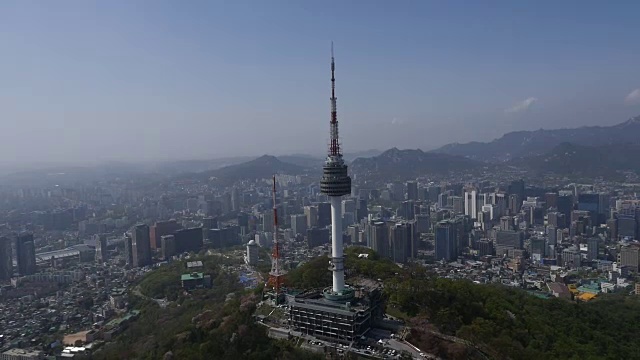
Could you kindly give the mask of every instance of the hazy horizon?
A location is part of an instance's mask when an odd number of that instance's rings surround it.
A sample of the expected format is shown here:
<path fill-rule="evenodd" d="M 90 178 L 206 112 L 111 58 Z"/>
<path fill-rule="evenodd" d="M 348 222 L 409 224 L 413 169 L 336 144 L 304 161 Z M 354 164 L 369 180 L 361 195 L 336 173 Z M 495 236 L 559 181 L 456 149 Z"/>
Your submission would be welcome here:
<path fill-rule="evenodd" d="M 29 164 L 129 162 L 226 158 L 224 157 L 296 154 L 322 155 L 327 147 L 330 87 L 329 45 L 335 41 L 338 115 L 344 152 L 351 153 L 370 149 L 407 148 L 433 149 L 452 142 L 490 141 L 512 131 L 618 124 L 640 113 L 640 73 L 636 70 L 640 49 L 637 44 L 639 3 L 611 4 L 592 2 L 481 3 L 408 1 L 399 3 L 376 1 L 301 3 L 293 1 L 191 2 L 140 1 L 136 2 L 46 2 L 10 1 L 0 3 L 0 38 L 4 49 L 0 64 L 0 113 L 5 124 L 0 143 L 0 166 Z"/>

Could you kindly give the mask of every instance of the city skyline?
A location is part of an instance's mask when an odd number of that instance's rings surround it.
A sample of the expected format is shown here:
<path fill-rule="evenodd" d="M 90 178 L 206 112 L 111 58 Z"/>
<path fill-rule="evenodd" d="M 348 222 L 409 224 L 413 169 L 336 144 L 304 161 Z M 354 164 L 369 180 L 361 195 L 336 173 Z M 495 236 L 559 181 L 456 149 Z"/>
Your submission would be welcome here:
<path fill-rule="evenodd" d="M 640 113 L 640 75 L 633 71 L 639 51 L 634 45 L 636 4 L 604 6 L 594 3 L 567 4 L 539 3 L 534 5 L 497 2 L 490 5 L 418 3 L 351 2 L 316 5 L 291 2 L 191 3 L 185 7 L 166 2 L 90 4 L 78 2 L 53 4 L 15 2 L 2 4 L 0 32 L 8 56 L 0 61 L 5 86 L 0 91 L 0 100 L 6 125 L 0 163 L 41 162 L 83 162 L 165 160 L 300 153 L 319 154 L 318 149 L 326 148 L 329 98 L 327 67 L 330 41 L 334 40 L 341 66 L 338 71 L 341 133 L 349 142 L 344 152 L 397 147 L 430 150 L 452 142 L 489 141 L 509 131 L 616 124 Z"/>

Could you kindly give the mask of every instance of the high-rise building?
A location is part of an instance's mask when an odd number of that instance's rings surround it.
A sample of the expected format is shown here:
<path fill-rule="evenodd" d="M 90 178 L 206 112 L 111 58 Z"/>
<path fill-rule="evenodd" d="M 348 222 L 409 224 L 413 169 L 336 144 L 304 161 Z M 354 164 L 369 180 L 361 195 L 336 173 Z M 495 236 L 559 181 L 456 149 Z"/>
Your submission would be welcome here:
<path fill-rule="evenodd" d="M 414 200 L 414 201 L 418 200 L 418 186 L 417 182 L 413 181 L 408 181 L 406 184 L 406 199 L 409 200 Z"/>
<path fill-rule="evenodd" d="M 429 198 L 425 200 L 429 200 L 432 203 L 438 203 L 439 201 L 439 197 L 441 190 L 439 186 L 429 186 L 428 188 L 427 186 L 428 197 Z"/>
<path fill-rule="evenodd" d="M 618 239 L 618 219 L 614 218 L 607 220 L 607 227 L 610 240 L 614 240 L 614 241 Z"/>
<path fill-rule="evenodd" d="M 457 224 L 451 220 L 443 220 L 436 225 L 435 234 L 435 260 L 438 261 L 443 260 L 448 261 L 452 261 L 456 259 L 458 255 L 458 233 L 457 235 L 458 228 Z"/>
<path fill-rule="evenodd" d="M 558 195 L 557 202 L 557 206 L 558 212 L 564 214 L 565 222 L 565 226 L 568 224 L 571 218 L 571 213 L 573 209 L 573 196 L 563 193 Z"/>
<path fill-rule="evenodd" d="M 476 189 L 472 189 L 464 192 L 464 214 L 468 216 L 472 219 L 476 219 L 480 209 L 479 202 L 479 195 Z"/>
<path fill-rule="evenodd" d="M 345 229 L 345 231 L 347 227 L 354 224 L 355 222 L 354 214 L 352 213 L 343 213 L 343 229 Z"/>
<path fill-rule="evenodd" d="M 351 240 L 352 245 L 353 244 L 359 244 L 361 239 L 360 234 L 360 227 L 357 225 L 350 225 L 347 229 L 347 233 Z"/>
<path fill-rule="evenodd" d="M 307 228 L 316 227 L 318 224 L 318 208 L 315 206 L 305 206 L 304 209 L 304 213 L 307 219 Z"/>
<path fill-rule="evenodd" d="M 540 259 L 544 258 L 546 254 L 546 242 L 544 238 L 536 237 L 532 237 L 530 240 L 530 251 L 532 255 L 538 255 Z"/>
<path fill-rule="evenodd" d="M 437 202 L 438 208 L 444 208 L 448 206 L 448 198 L 449 194 L 445 193 L 441 193 L 438 195 L 438 199 Z"/>
<path fill-rule="evenodd" d="M 545 207 L 546 209 L 553 208 L 557 208 L 557 206 L 558 194 L 554 192 L 547 192 L 549 193 L 545 193 L 544 199 L 545 203 Z"/>
<path fill-rule="evenodd" d="M 230 246 L 240 245 L 238 234 L 239 234 L 238 228 L 233 226 L 229 226 L 218 229 L 210 229 L 209 234 L 210 242 L 214 248 L 222 248 Z M 267 240 L 268 236 L 264 239 Z M 262 243 L 259 244 L 262 246 Z"/>
<path fill-rule="evenodd" d="M 254 266 L 258 264 L 259 254 L 258 250 L 258 246 L 255 241 L 256 240 L 250 240 L 247 245 L 246 250 L 247 254 L 246 255 L 246 263 L 251 266 Z"/>
<path fill-rule="evenodd" d="M 323 228 L 321 227 L 326 227 L 331 225 L 332 218 L 332 214 L 331 203 L 326 202 L 322 202 L 317 204 L 318 212 L 318 222 L 317 226 Z M 341 203 L 340 205 L 340 211 L 341 209 Z"/>
<path fill-rule="evenodd" d="M 402 216 L 403 216 L 408 220 L 414 220 L 415 218 L 415 207 L 414 209 L 415 203 L 411 200 L 407 200 L 402 203 Z"/>
<path fill-rule="evenodd" d="M 600 238 L 596 237 L 592 237 L 588 239 L 587 244 L 587 258 L 592 261 L 598 259 Z"/>
<path fill-rule="evenodd" d="M 495 194 L 495 204 L 497 211 L 496 217 L 500 217 L 505 215 L 508 213 L 507 211 L 509 204 L 508 205 L 509 202 L 508 195 L 500 192 Z"/>
<path fill-rule="evenodd" d="M 249 214 L 248 214 L 244 212 L 239 212 L 237 216 L 237 219 L 238 225 L 240 229 L 241 235 L 245 235 L 249 233 Z"/>
<path fill-rule="evenodd" d="M 523 249 L 523 243 L 524 233 L 517 231 L 496 231 L 496 243 L 499 245 L 507 245 L 512 246 L 517 249 Z"/>
<path fill-rule="evenodd" d="M 357 205 L 355 200 L 353 199 L 344 199 L 346 200 L 342 200 L 342 212 L 345 213 L 355 213 Z"/>
<path fill-rule="evenodd" d="M 195 228 L 182 229 L 175 231 L 174 235 L 176 251 L 179 253 L 190 252 L 199 252 L 203 247 L 203 233 L 202 228 L 198 227 L 193 227 Z"/>
<path fill-rule="evenodd" d="M 356 221 L 359 222 L 359 221 L 368 217 L 368 208 L 367 199 L 363 198 L 359 198 L 357 202 L 356 213 Z"/>
<path fill-rule="evenodd" d="M 7 280 L 11 278 L 13 274 L 12 248 L 12 242 L 10 238 L 2 236 L 0 239 L 0 280 Z"/>
<path fill-rule="evenodd" d="M 309 248 L 317 247 L 330 242 L 330 233 L 328 228 L 322 228 L 315 227 L 307 229 L 307 244 Z"/>
<path fill-rule="evenodd" d="M 493 255 L 493 246 L 490 240 L 486 239 L 482 239 L 477 242 L 478 251 L 478 255 L 481 256 L 488 256 Z"/>
<path fill-rule="evenodd" d="M 417 214 L 415 218 L 416 222 L 416 230 L 418 234 L 426 233 L 430 232 L 431 224 L 430 215 L 426 214 Z"/>
<path fill-rule="evenodd" d="M 593 224 L 598 224 L 602 207 L 600 203 L 602 197 L 601 194 L 595 193 L 582 193 L 578 195 L 578 210 L 588 211 Z"/>
<path fill-rule="evenodd" d="M 447 200 L 451 203 L 451 207 L 455 214 L 463 214 L 465 210 L 464 198 L 460 196 L 449 196 Z"/>
<path fill-rule="evenodd" d="M 274 230 L 274 224 L 273 213 L 270 211 L 265 211 L 262 215 L 262 227 L 263 231 L 272 233 Z"/>
<path fill-rule="evenodd" d="M 392 200 L 396 201 L 400 201 L 404 200 L 404 187 L 402 183 L 400 182 L 394 182 L 390 184 L 388 184 L 388 188 L 391 194 L 391 196 Z"/>
<path fill-rule="evenodd" d="M 165 235 L 161 237 L 162 258 L 166 260 L 173 256 L 177 254 L 176 247 L 175 236 L 173 235 Z"/>
<path fill-rule="evenodd" d="M 570 268 L 577 268 L 581 267 L 581 255 L 579 249 L 574 246 L 570 247 L 562 251 L 562 258 L 563 266 Z"/>
<path fill-rule="evenodd" d="M 396 263 L 406 263 L 408 259 L 412 259 L 416 257 L 417 253 L 417 247 L 415 230 L 415 222 L 400 222 L 392 225 L 389 229 L 389 258 Z"/>
<path fill-rule="evenodd" d="M 622 214 L 617 215 L 617 233 L 618 237 L 623 238 L 627 237 L 631 239 L 637 239 L 637 234 L 638 225 L 635 216 L 628 215 Z"/>
<path fill-rule="evenodd" d="M 378 253 L 382 257 L 388 257 L 389 253 L 389 232 L 385 222 L 381 221 L 373 221 L 367 228 L 368 232 L 367 237 L 368 247 L 372 249 Z"/>
<path fill-rule="evenodd" d="M 303 214 L 297 214 L 295 215 L 291 215 L 291 229 L 293 230 L 294 234 L 306 234 L 307 228 L 307 217 Z"/>
<path fill-rule="evenodd" d="M 520 200 L 526 199 L 525 198 L 525 186 L 523 179 L 512 181 L 508 187 L 508 191 L 507 192 L 511 195 L 516 194 Z M 514 209 L 511 209 L 516 211 L 514 212 L 519 212 L 519 209 L 516 210 Z"/>
<path fill-rule="evenodd" d="M 557 245 L 557 234 L 556 227 L 551 225 L 550 224 L 547 228 L 548 244 L 553 246 Z"/>
<path fill-rule="evenodd" d="M 509 231 L 513 229 L 512 222 L 513 224 L 513 221 L 511 217 L 507 216 L 504 216 L 500 218 L 500 229 L 504 231 Z"/>
<path fill-rule="evenodd" d="M 630 245 L 628 246 L 621 246 L 619 253 L 619 265 L 622 267 L 626 267 L 630 268 L 630 270 L 634 272 L 638 272 L 640 268 L 640 247 L 636 245 Z"/>
<path fill-rule="evenodd" d="M 518 197 L 520 196 L 516 194 L 510 194 L 509 197 L 509 213 L 510 215 L 514 215 L 520 212 L 521 207 L 522 203 L 522 198 Z"/>
<path fill-rule="evenodd" d="M 556 229 L 556 241 L 559 245 L 560 244 L 564 241 L 564 233 L 563 229 Z"/>
<path fill-rule="evenodd" d="M 241 197 L 238 189 L 234 187 L 231 192 L 231 207 L 232 211 L 236 211 L 240 209 L 241 207 Z"/>
<path fill-rule="evenodd" d="M 102 263 L 107 261 L 108 259 L 107 241 L 107 237 L 106 234 L 98 234 L 93 238 L 95 239 L 96 247 L 96 254 L 95 256 L 96 262 Z"/>
<path fill-rule="evenodd" d="M 552 211 L 547 214 L 547 221 L 548 225 L 551 225 L 557 228 L 565 228 L 565 218 L 563 213 Z"/>
<path fill-rule="evenodd" d="M 130 266 L 133 266 L 133 253 L 132 238 L 131 233 L 127 233 L 125 234 L 124 243 L 124 251 L 125 263 Z"/>
<path fill-rule="evenodd" d="M 135 226 L 132 230 L 132 250 L 133 260 L 132 267 L 142 267 L 146 266 L 151 265 L 151 254 L 150 239 L 149 226 L 145 224 L 141 224 Z"/>
<path fill-rule="evenodd" d="M 220 226 L 218 224 L 218 219 L 215 217 L 208 217 L 203 219 L 202 223 L 203 235 L 203 239 L 210 242 L 211 241 L 211 237 L 210 233 L 211 229 L 216 229 Z"/>
<path fill-rule="evenodd" d="M 216 229 L 219 227 L 218 223 L 218 219 L 215 217 L 207 217 L 203 219 L 203 228 L 206 229 Z"/>
<path fill-rule="evenodd" d="M 487 213 L 488 213 L 488 218 L 490 218 L 486 220 L 492 221 L 496 219 L 496 213 L 497 215 L 496 206 L 492 204 L 486 204 L 482 206 L 481 211 Z"/>
<path fill-rule="evenodd" d="M 17 264 L 18 272 L 20 276 L 30 275 L 36 273 L 37 269 L 36 263 L 35 246 L 33 235 L 30 233 L 22 233 L 16 237 L 16 252 Z"/>
<path fill-rule="evenodd" d="M 172 219 L 167 221 L 157 221 L 154 225 L 150 227 L 150 245 L 152 249 L 158 249 L 161 245 L 161 236 L 172 234 L 176 231 L 182 227 L 177 221 Z"/>

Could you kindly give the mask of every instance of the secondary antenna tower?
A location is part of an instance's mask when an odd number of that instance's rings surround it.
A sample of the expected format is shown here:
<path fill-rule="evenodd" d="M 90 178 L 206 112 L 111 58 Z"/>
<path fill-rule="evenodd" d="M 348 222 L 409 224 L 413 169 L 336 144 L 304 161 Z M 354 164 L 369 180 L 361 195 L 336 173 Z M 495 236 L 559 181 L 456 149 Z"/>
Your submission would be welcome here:
<path fill-rule="evenodd" d="M 278 238 L 278 221 L 276 201 L 276 178 L 274 174 L 273 179 L 272 195 L 273 199 L 273 218 L 274 222 L 273 237 L 272 260 L 272 266 L 269 275 L 268 285 L 273 287 L 275 294 L 275 301 L 278 302 L 281 288 L 283 286 L 286 272 L 282 264 L 282 259 L 280 250 L 280 246 Z"/>

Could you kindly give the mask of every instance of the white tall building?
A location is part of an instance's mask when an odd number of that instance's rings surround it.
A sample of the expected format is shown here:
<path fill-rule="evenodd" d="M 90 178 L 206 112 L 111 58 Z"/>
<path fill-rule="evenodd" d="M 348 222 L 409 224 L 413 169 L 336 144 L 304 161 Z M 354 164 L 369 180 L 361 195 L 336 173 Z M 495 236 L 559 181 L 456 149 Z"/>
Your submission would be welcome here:
<path fill-rule="evenodd" d="M 480 210 L 479 201 L 479 195 L 476 189 L 473 190 L 465 191 L 464 202 L 465 215 L 470 216 L 472 220 L 477 218 L 477 215 Z"/>
<path fill-rule="evenodd" d="M 245 260 L 245 261 L 248 265 L 253 266 L 257 265 L 259 257 L 258 246 L 255 241 L 256 240 L 250 240 L 247 245 L 246 249 L 247 249 Z"/>

